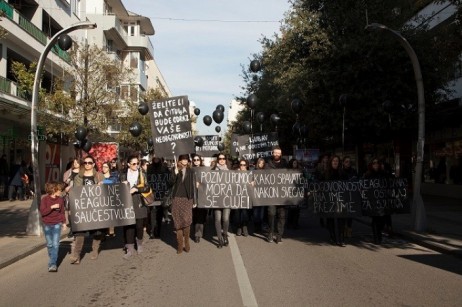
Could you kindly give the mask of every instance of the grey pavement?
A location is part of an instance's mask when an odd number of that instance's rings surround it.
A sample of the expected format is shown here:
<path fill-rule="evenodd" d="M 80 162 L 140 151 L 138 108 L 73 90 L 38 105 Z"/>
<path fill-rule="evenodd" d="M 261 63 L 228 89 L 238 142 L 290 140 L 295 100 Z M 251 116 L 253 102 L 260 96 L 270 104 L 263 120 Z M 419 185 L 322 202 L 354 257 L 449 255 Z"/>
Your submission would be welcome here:
<path fill-rule="evenodd" d="M 451 254 L 462 258 L 462 200 L 441 197 L 429 196 L 423 197 L 427 215 L 427 230 L 424 234 L 413 231 L 413 220 L 411 214 L 394 215 L 392 216 L 395 235 L 403 237 L 418 244 L 442 253 Z M 0 269 L 5 267 L 45 247 L 45 240 L 44 236 L 28 236 L 26 232 L 29 210 L 33 200 L 27 200 L 23 201 L 4 201 L 0 202 Z M 370 218 L 364 217 L 355 220 L 365 224 L 370 224 Z M 355 227 L 353 223 L 353 233 Z M 67 231 L 63 235 L 67 235 Z"/>

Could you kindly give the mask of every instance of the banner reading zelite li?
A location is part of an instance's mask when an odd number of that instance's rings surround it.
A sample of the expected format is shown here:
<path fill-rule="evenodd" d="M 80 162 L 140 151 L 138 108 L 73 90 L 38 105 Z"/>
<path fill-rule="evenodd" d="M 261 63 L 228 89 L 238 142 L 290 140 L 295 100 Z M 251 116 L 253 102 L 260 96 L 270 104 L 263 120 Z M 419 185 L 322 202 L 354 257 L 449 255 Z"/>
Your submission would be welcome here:
<path fill-rule="evenodd" d="M 151 122 L 151 127 L 154 144 L 154 151 L 156 156 L 170 159 L 181 154 L 189 154 L 195 152 L 189 109 L 189 101 L 187 96 L 177 96 L 153 101 L 148 103 L 149 107 Z"/>

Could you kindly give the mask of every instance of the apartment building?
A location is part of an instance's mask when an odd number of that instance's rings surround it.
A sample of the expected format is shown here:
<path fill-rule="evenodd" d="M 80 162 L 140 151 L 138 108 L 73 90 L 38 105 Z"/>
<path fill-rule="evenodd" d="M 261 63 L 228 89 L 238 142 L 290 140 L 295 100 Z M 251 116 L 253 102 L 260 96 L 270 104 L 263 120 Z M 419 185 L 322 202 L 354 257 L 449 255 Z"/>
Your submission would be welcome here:
<path fill-rule="evenodd" d="M 149 18 L 127 11 L 121 0 L 0 0 L 0 10 L 5 14 L 1 18 L 0 25 L 9 33 L 0 40 L 0 154 L 6 154 L 10 165 L 22 160 L 31 161 L 30 146 L 30 95 L 19 90 L 11 69 L 13 61 L 18 61 L 28 65 L 33 62 L 37 62 L 41 53 L 51 37 L 62 29 L 80 21 L 88 20 L 97 23 L 97 30 L 79 30 L 69 33 L 75 40 L 105 48 L 110 57 L 133 69 L 131 80 L 107 90 L 117 91 L 121 100 L 130 98 L 131 101 L 139 101 L 142 94 L 151 88 L 158 89 L 166 96 L 172 96 L 168 86 L 154 60 L 154 48 L 149 38 L 156 32 Z M 52 179 L 57 179 L 68 159 L 75 154 L 72 144 L 60 142 L 56 144 L 46 136 L 46 127 L 41 127 L 38 131 L 40 144 L 39 151 L 41 166 L 42 182 Z M 68 55 L 56 45 L 49 54 L 44 67 L 44 72 L 41 86 L 47 91 L 51 91 L 53 79 L 62 75 L 68 64 Z M 107 129 L 111 132 L 117 132 L 120 127 L 115 124 Z M 54 160 L 45 163 L 44 158 L 48 159 L 51 155 Z M 50 165 L 56 169 L 50 171 Z"/>

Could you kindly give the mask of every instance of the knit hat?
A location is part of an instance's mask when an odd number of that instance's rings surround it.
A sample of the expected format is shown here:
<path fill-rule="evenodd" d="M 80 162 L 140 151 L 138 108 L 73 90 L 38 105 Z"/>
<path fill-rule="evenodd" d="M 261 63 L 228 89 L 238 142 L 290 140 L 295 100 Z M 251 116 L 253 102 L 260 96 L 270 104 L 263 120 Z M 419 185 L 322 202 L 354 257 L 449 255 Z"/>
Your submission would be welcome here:
<path fill-rule="evenodd" d="M 181 154 L 183 155 L 179 155 L 179 161 L 183 160 L 184 159 L 188 160 L 189 162 L 189 155 L 187 154 Z"/>

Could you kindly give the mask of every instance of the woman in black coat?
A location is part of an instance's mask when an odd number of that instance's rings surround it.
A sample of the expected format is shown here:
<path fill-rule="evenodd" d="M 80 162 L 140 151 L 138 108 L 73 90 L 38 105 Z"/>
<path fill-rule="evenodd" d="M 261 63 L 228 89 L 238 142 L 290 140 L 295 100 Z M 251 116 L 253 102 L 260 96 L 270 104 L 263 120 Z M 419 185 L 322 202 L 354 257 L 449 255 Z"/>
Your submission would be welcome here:
<path fill-rule="evenodd" d="M 184 249 L 185 253 L 190 251 L 189 237 L 190 235 L 190 227 L 192 223 L 192 211 L 195 201 L 196 190 L 195 183 L 194 174 L 189 164 L 189 155 L 185 154 L 179 155 L 177 166 L 172 177 L 174 180 L 174 184 L 172 188 L 172 216 L 177 239 L 177 254 L 181 254 Z"/>

